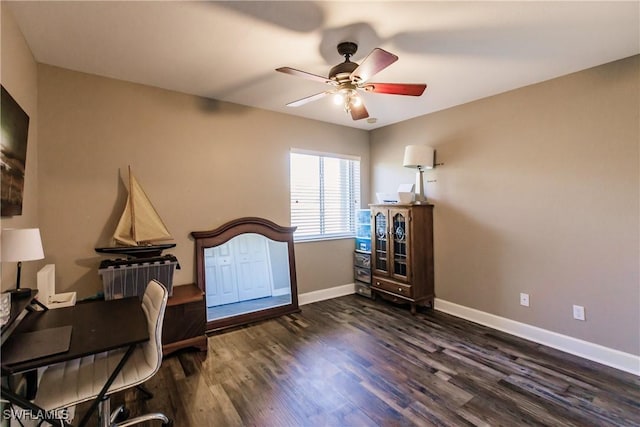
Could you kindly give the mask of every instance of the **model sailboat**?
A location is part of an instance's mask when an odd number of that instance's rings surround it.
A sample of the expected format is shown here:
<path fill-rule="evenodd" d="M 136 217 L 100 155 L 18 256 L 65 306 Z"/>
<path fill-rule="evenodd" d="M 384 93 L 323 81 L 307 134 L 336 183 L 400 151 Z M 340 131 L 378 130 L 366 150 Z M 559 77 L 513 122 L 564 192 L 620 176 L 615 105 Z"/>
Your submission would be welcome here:
<path fill-rule="evenodd" d="M 161 252 L 165 249 L 175 247 L 175 243 L 158 244 L 155 242 L 171 240 L 172 238 L 167 228 L 140 185 L 129 168 L 129 193 L 124 210 L 114 233 L 113 237 L 118 246 L 111 247 L 95 248 L 98 253 L 121 254 L 141 258 L 160 256 Z"/>

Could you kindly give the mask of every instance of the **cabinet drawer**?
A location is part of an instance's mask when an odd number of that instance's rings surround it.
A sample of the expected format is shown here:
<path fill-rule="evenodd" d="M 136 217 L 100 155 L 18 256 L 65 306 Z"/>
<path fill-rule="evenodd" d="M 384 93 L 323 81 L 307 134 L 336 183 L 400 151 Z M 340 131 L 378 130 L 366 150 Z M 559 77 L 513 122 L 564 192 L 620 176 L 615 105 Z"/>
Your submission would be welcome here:
<path fill-rule="evenodd" d="M 411 298 L 412 296 L 412 286 L 395 282 L 384 280 L 376 277 L 371 284 L 376 288 L 377 288 L 399 295 Z"/>
<path fill-rule="evenodd" d="M 371 241 L 370 237 L 368 238 L 356 238 L 355 241 L 355 248 L 358 250 L 368 252 L 371 250 Z"/>
<path fill-rule="evenodd" d="M 371 254 L 354 252 L 354 264 L 355 266 L 364 268 L 369 269 L 371 264 Z"/>
<path fill-rule="evenodd" d="M 354 276 L 355 280 L 369 284 L 370 282 L 371 284 L 371 274 L 369 269 L 367 269 L 359 267 L 354 267 Z"/>
<path fill-rule="evenodd" d="M 356 294 L 357 294 L 371 298 L 373 297 L 371 289 L 369 285 L 364 283 L 356 282 L 355 285 L 355 290 Z"/>

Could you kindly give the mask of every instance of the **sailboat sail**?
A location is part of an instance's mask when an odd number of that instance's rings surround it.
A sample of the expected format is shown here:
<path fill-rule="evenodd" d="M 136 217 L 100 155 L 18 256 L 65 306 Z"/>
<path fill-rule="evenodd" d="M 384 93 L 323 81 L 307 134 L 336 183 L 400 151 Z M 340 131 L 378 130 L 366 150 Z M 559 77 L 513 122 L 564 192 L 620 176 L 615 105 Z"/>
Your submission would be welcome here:
<path fill-rule="evenodd" d="M 170 233 L 140 185 L 129 169 L 129 196 L 124 210 L 116 229 L 113 237 L 117 242 L 125 245 L 134 246 L 142 245 L 150 242 L 173 239 Z"/>

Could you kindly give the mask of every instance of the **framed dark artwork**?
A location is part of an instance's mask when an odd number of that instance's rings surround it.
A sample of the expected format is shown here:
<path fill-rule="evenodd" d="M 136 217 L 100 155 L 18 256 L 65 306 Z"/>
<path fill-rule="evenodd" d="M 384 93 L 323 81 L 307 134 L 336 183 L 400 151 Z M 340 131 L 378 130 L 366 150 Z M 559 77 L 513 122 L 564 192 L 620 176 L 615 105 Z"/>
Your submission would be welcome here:
<path fill-rule="evenodd" d="M 0 180 L 1 185 L 0 204 L 0 216 L 4 217 L 9 216 L 22 215 L 22 210 L 28 134 L 29 122 L 29 117 L 2 85 L 0 99 L 1 127 L 0 150 Z"/>

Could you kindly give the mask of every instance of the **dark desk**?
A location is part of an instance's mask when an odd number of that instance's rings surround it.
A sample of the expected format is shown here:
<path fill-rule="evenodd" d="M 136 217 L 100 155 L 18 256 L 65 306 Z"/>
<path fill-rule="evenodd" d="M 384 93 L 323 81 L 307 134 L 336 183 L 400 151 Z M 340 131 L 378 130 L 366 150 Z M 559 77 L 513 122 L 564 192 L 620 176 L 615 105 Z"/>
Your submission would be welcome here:
<path fill-rule="evenodd" d="M 2 364 L 2 375 L 31 371 L 37 368 L 86 356 L 120 348 L 129 348 L 123 359 L 114 372 L 85 418 L 95 409 L 137 344 L 149 340 L 147 321 L 139 299 L 135 297 L 117 300 L 80 303 L 75 306 L 51 310 L 29 312 L 12 333 L 6 343 L 19 334 L 61 326 L 72 325 L 72 331 L 69 351 L 9 365 Z M 40 409 L 2 386 L 2 395 L 25 409 Z M 80 425 L 87 421 L 83 420 Z"/>
<path fill-rule="evenodd" d="M 62 362 L 147 341 L 149 337 L 147 325 L 147 321 L 138 298 L 129 298 L 120 300 L 102 301 L 95 301 L 77 304 L 76 306 L 44 311 L 35 311 L 28 314 L 8 338 L 7 343 L 18 334 L 61 326 L 72 325 L 72 330 L 70 348 L 67 352 L 11 365 L 2 364 L 3 373 L 12 374 Z"/>

